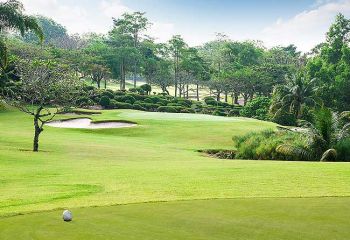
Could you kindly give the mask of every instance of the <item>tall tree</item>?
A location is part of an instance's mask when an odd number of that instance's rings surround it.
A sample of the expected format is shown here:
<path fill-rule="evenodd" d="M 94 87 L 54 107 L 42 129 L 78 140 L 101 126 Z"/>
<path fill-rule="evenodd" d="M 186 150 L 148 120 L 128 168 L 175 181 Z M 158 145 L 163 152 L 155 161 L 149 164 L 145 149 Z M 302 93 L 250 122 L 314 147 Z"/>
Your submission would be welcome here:
<path fill-rule="evenodd" d="M 175 97 L 180 96 L 181 98 L 181 91 L 178 90 L 182 88 L 181 84 L 179 84 L 180 60 L 181 61 L 182 54 L 184 50 L 187 46 L 183 39 L 180 35 L 176 35 L 172 37 L 172 39 L 168 42 L 170 53 L 173 59 L 174 76 L 175 90 Z"/>
<path fill-rule="evenodd" d="M 150 24 L 148 20 L 145 16 L 145 13 L 139 12 L 135 12 L 130 14 L 129 13 L 125 13 L 122 17 L 118 19 L 114 19 L 114 25 L 118 30 L 121 33 L 131 36 L 133 42 L 133 46 L 138 53 L 139 49 L 139 46 L 140 40 L 142 37 L 143 32 L 147 29 Z M 140 60 L 138 55 L 135 55 L 134 59 L 133 60 L 133 78 L 134 86 L 136 89 L 137 81 L 137 76 L 139 68 L 139 64 Z"/>

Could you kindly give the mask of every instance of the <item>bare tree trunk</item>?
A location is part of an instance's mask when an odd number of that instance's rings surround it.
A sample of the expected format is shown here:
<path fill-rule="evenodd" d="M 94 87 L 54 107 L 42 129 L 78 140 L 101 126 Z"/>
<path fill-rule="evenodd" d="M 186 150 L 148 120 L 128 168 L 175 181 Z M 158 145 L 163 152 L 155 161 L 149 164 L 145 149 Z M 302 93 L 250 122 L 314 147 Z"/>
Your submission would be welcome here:
<path fill-rule="evenodd" d="M 125 83 L 126 76 L 125 75 L 125 67 L 124 60 L 122 60 L 122 62 L 120 66 L 120 73 L 121 77 L 120 84 L 120 90 L 124 91 L 125 89 L 126 84 Z"/>
<path fill-rule="evenodd" d="M 39 137 L 42 131 L 43 131 L 42 127 L 40 127 L 39 122 L 39 117 L 38 117 L 40 113 L 39 111 L 34 117 L 34 127 L 35 129 L 33 143 L 33 152 L 38 152 L 39 150 Z"/>
<path fill-rule="evenodd" d="M 221 100 L 221 92 L 219 90 L 217 93 L 217 101 L 220 102 Z"/>
<path fill-rule="evenodd" d="M 199 85 L 197 82 L 196 87 L 196 93 L 197 101 L 200 101 L 199 96 Z"/>
<path fill-rule="evenodd" d="M 170 95 L 170 94 L 166 87 L 162 87 L 162 91 L 166 93 L 168 94 L 166 95 Z"/>
<path fill-rule="evenodd" d="M 135 61 L 134 68 L 133 76 L 134 88 L 138 87 L 137 86 L 137 65 Z"/>
<path fill-rule="evenodd" d="M 187 83 L 186 88 L 186 99 L 189 99 L 189 86 Z"/>
<path fill-rule="evenodd" d="M 106 91 L 107 87 L 107 79 L 105 77 L 104 82 L 104 88 Z"/>
<path fill-rule="evenodd" d="M 228 103 L 228 93 L 229 92 L 225 91 L 225 102 Z"/>
<path fill-rule="evenodd" d="M 249 96 L 248 94 L 243 94 L 244 102 L 244 106 L 246 106 L 248 102 Z"/>
<path fill-rule="evenodd" d="M 239 94 L 238 93 L 234 93 L 234 104 L 240 105 L 239 104 Z"/>

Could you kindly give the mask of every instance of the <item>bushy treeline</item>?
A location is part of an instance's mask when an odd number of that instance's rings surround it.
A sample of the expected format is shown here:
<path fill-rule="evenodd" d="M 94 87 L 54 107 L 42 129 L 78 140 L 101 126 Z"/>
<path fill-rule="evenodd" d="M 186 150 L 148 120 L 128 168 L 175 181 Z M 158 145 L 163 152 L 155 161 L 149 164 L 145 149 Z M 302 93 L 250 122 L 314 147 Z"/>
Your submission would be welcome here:
<path fill-rule="evenodd" d="M 349 45 L 350 21 L 341 14 L 339 14 L 327 33 L 325 42 L 317 46 L 308 53 L 302 54 L 294 45 L 274 47 L 268 50 L 260 41 L 248 41 L 240 42 L 232 40 L 222 34 L 218 34 L 217 39 L 194 48 L 188 46 L 182 37 L 177 35 L 165 43 L 157 43 L 145 34 L 151 24 L 144 13 L 137 12 L 125 14 L 114 21 L 113 27 L 108 34 L 102 35 L 92 34 L 81 36 L 70 36 L 62 25 L 41 15 L 37 20 L 45 37 L 42 45 L 35 44 L 40 37 L 35 37 L 35 32 L 29 32 L 21 36 L 7 36 L 6 47 L 8 54 L 3 56 L 1 70 L 0 87 L 12 87 L 21 80 L 16 71 L 16 65 L 27 59 L 40 59 L 67 66 L 79 78 L 86 83 L 91 82 L 99 89 L 108 89 L 108 83 L 119 82 L 119 90 L 130 95 L 150 96 L 152 87 L 158 89 L 157 93 L 170 96 L 162 98 L 170 103 L 138 100 L 132 103 L 111 96 L 108 104 L 103 106 L 110 108 L 138 108 L 142 110 L 180 112 L 193 111 L 221 115 L 238 115 L 276 122 L 283 125 L 296 125 L 299 120 L 311 120 L 314 111 L 322 107 L 327 107 L 336 112 L 348 110 L 350 106 L 350 50 Z M 188 100 L 206 101 L 188 106 L 178 103 L 171 99 L 183 98 Z M 137 83 L 141 81 L 146 83 L 142 89 Z M 244 105 L 243 109 L 237 109 L 237 105 Z M 193 105 L 205 107 L 192 108 Z M 95 100 L 92 104 L 100 104 Z M 148 104 L 156 104 L 152 108 Z"/>
<path fill-rule="evenodd" d="M 231 105 L 227 103 L 217 101 L 213 98 L 207 97 L 204 102 L 200 102 L 183 98 L 176 97 L 165 94 L 151 95 L 143 94 L 127 91 L 100 90 L 90 86 L 84 87 L 84 95 L 76 100 L 76 107 L 87 107 L 97 105 L 99 105 L 106 109 L 132 109 L 144 111 L 176 113 L 192 113 L 207 114 L 219 116 L 238 116 L 242 107 L 238 105 Z"/>

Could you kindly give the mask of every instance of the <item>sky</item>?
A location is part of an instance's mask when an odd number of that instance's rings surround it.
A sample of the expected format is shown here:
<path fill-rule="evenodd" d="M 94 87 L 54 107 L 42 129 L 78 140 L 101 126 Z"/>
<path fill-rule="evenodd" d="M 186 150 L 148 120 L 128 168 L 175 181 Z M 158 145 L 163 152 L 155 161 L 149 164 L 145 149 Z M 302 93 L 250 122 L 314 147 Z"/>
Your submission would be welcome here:
<path fill-rule="evenodd" d="M 73 0 L 23 0 L 27 13 L 44 15 L 53 19 L 65 26 L 70 33 L 85 33 L 89 32 L 106 33 L 112 28 L 112 18 L 118 18 L 124 13 L 138 11 L 145 12 L 152 25 L 147 33 L 159 42 L 164 42 L 177 34 L 181 35 L 190 46 L 196 46 L 215 39 L 216 33 L 223 33 L 234 40 L 260 40 L 264 42 L 265 46 L 270 47 L 279 45 L 284 46 L 294 43 L 300 51 L 308 51 L 325 40 L 325 34 L 334 20 L 337 13 L 342 12 L 346 17 L 350 18 L 350 0 L 245 0 L 241 1 L 235 0 Z"/>

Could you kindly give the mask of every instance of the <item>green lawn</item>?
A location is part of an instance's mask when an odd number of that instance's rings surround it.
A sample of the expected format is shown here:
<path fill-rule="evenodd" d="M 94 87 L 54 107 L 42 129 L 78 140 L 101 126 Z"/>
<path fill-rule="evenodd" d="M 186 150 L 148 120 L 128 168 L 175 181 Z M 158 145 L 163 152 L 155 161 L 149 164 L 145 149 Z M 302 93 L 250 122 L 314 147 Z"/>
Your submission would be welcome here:
<path fill-rule="evenodd" d="M 23 113 L 12 111 L 0 113 L 0 239 L 50 239 L 60 237 L 67 239 L 239 239 L 333 239 L 343 239 L 350 234 L 349 214 L 350 196 L 350 168 L 347 163 L 231 161 L 224 161 L 203 156 L 195 150 L 210 148 L 232 148 L 232 136 L 274 127 L 272 123 L 240 118 L 225 118 L 201 115 L 148 113 L 133 111 L 107 111 L 92 117 L 97 120 L 127 120 L 137 122 L 138 126 L 134 128 L 118 129 L 90 130 L 46 128 L 41 137 L 41 153 L 31 153 L 32 120 Z M 60 218 L 61 211 L 50 211 L 65 208 L 74 209 L 75 221 L 66 225 Z M 110 205 L 131 204 L 123 206 Z M 106 206 L 96 208 L 90 206 Z"/>

